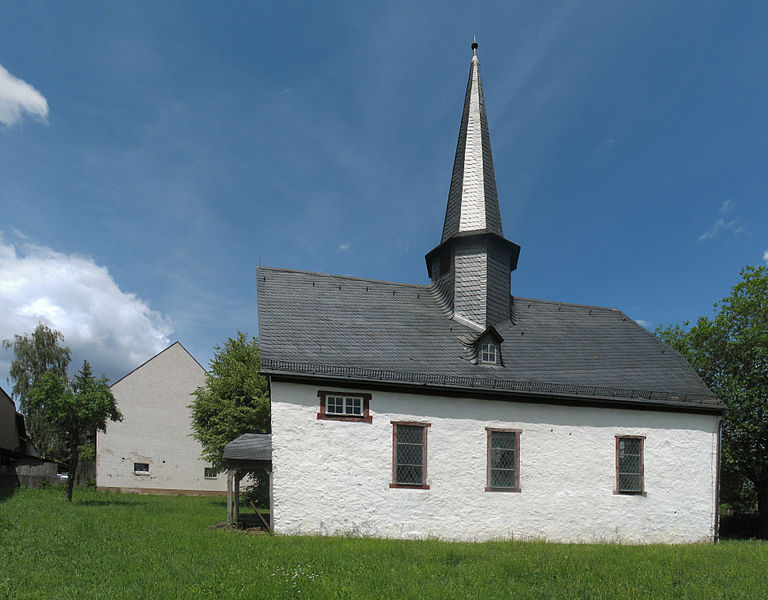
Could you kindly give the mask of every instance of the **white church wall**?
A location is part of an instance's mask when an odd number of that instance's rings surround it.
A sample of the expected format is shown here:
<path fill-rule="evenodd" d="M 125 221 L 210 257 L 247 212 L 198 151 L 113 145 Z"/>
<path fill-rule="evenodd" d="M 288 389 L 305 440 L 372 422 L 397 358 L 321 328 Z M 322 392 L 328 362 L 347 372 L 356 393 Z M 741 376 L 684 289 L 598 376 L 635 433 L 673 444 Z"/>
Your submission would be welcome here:
<path fill-rule="evenodd" d="M 205 371 L 180 344 L 176 343 L 110 387 L 124 418 L 122 422 L 108 422 L 106 433 L 97 432 L 97 444 L 96 479 L 98 488 L 158 493 L 208 493 L 217 494 L 226 492 L 226 475 L 222 473 L 215 478 L 205 478 L 205 469 L 210 464 L 200 459 L 201 445 L 191 437 L 191 412 L 188 406 L 193 401 L 192 392 L 205 381 Z M 147 465 L 147 472 L 134 470 L 135 465 Z"/>
<path fill-rule="evenodd" d="M 710 415 L 581 407 L 432 396 L 358 389 L 354 391 L 370 393 L 371 423 L 316 419 L 320 403 L 316 392 L 335 388 L 272 381 L 272 407 L 275 528 L 280 534 L 354 534 L 398 538 L 436 537 L 455 540 L 524 539 L 536 538 L 567 542 L 686 543 L 712 540 L 714 536 L 718 417 Z M 427 434 L 427 489 L 391 488 L 393 451 L 392 421 L 416 421 L 430 423 Z M 486 428 L 520 429 L 520 492 L 485 492 L 487 461 Z M 615 436 L 644 435 L 644 494 L 634 495 L 616 494 Z"/>

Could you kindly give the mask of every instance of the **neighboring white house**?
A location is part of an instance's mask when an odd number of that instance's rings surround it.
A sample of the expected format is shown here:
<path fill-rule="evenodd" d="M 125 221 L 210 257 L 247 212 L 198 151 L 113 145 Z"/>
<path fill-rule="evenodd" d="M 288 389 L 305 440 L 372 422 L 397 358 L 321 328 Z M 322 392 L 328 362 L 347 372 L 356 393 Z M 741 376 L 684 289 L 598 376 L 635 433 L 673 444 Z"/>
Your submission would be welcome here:
<path fill-rule="evenodd" d="M 425 256 L 431 284 L 414 285 L 281 269 L 258 268 L 259 326 L 262 372 L 270 377 L 272 410 L 273 524 L 277 534 L 345 533 L 400 538 L 437 537 L 451 539 L 539 538 L 558 541 L 683 542 L 712 541 L 717 537 L 719 430 L 723 406 L 680 355 L 616 309 L 524 298 L 510 293 L 510 273 L 516 268 L 520 247 L 503 237 L 477 53 L 471 64 L 441 243 Z"/>
<path fill-rule="evenodd" d="M 107 433 L 97 432 L 96 482 L 99 489 L 154 493 L 222 494 L 226 492 L 226 477 L 216 473 L 201 457 L 201 446 L 191 435 L 191 412 L 188 406 L 193 401 L 192 392 L 205 382 L 206 371 L 180 343 L 176 342 L 113 384 L 111 388 L 124 421 L 107 423 Z"/>

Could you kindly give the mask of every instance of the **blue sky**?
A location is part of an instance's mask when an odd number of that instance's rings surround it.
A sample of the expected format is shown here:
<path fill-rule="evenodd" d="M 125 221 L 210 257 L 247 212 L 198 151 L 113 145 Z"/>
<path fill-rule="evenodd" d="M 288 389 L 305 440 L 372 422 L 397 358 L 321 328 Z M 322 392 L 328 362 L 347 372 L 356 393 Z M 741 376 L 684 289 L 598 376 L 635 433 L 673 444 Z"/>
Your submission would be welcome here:
<path fill-rule="evenodd" d="M 616 307 L 650 328 L 711 314 L 713 303 L 728 293 L 743 266 L 768 263 L 768 79 L 766 75 L 768 4 L 761 2 L 577 2 L 424 3 L 170 2 L 156 3 L 3 3 L 0 47 L 0 339 L 33 329 L 39 319 L 63 331 L 77 363 L 85 357 L 111 378 L 120 377 L 171 342 L 180 340 L 205 366 L 214 346 L 239 330 L 257 334 L 255 267 L 259 264 L 406 282 L 427 282 L 424 254 L 439 243 L 474 34 L 477 38 L 505 236 L 522 246 L 518 270 L 511 275 L 514 295 Z M 6 376 L 10 352 L 0 351 L 0 385 L 10 391 Z"/>

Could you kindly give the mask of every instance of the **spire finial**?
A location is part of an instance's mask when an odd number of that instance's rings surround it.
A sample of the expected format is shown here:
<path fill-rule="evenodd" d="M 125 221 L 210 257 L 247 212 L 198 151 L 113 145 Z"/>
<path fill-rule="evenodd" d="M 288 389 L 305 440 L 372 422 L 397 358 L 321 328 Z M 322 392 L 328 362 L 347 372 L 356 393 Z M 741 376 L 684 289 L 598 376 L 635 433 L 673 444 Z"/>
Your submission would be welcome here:
<path fill-rule="evenodd" d="M 478 44 L 476 40 L 476 36 L 473 36 L 473 42 L 471 46 L 471 47 L 473 51 L 473 58 L 477 58 L 477 52 Z"/>

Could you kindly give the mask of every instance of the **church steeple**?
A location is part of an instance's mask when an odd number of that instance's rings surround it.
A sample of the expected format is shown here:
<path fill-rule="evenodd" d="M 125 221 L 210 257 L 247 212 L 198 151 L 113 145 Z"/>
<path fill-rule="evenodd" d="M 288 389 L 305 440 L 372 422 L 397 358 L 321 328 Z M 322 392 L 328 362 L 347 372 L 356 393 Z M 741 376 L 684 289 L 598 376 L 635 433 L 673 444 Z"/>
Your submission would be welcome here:
<path fill-rule="evenodd" d="M 458 233 L 470 231 L 489 231 L 503 236 L 484 97 L 480 72 L 480 65 L 477 55 L 478 44 L 475 40 L 472 45 L 473 52 L 453 169 L 442 237 L 442 243 Z"/>
<path fill-rule="evenodd" d="M 472 47 L 473 51 L 449 193 L 441 243 L 426 255 L 427 270 L 445 304 L 454 319 L 469 325 L 481 332 L 510 319 L 510 272 L 516 268 L 520 247 L 504 238 L 498 200 L 484 97 L 477 54 L 478 43 L 474 40 Z"/>

